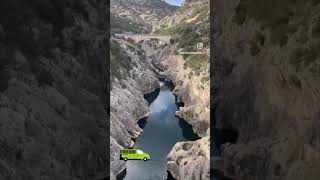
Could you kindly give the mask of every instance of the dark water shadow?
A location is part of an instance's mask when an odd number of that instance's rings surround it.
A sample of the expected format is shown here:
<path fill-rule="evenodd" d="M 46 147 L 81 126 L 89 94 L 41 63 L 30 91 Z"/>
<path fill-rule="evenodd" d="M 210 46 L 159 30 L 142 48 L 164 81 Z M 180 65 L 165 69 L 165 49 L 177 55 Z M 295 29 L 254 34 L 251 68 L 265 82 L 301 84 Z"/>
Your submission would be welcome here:
<path fill-rule="evenodd" d="M 175 142 L 173 142 L 176 137 L 180 142 L 187 141 L 193 141 L 201 138 L 196 134 L 194 132 L 191 125 L 187 123 L 184 119 L 180 118 L 174 117 L 174 113 L 178 110 L 178 108 L 184 105 L 183 103 L 177 103 L 177 101 L 173 102 L 173 94 L 171 93 L 175 88 L 173 83 L 160 79 L 160 87 L 152 92 L 144 95 L 144 97 L 149 104 L 149 107 L 155 108 L 156 105 L 159 111 L 152 111 L 152 115 L 141 119 L 137 122 L 140 128 L 144 130 L 144 136 L 138 137 L 141 139 L 135 143 L 135 147 L 144 149 L 147 152 L 151 153 L 154 160 L 148 162 L 147 171 L 140 170 L 130 169 L 124 173 L 125 174 L 118 179 L 125 179 L 127 174 L 132 175 L 132 172 L 139 172 L 143 174 L 145 173 L 149 173 L 148 168 L 153 167 L 160 167 L 162 170 L 162 165 L 160 166 L 156 164 L 150 164 L 158 161 L 157 158 L 160 157 L 165 156 L 166 153 L 169 153 L 170 149 L 166 149 L 167 144 L 172 144 L 172 148 Z M 154 149 L 154 143 L 155 139 L 157 141 L 157 145 L 166 143 L 164 147 Z M 174 180 L 174 178 L 168 173 L 161 179 Z M 162 122 L 168 127 L 168 129 L 164 129 L 158 124 Z M 160 173 L 153 169 L 152 172 L 161 176 L 165 170 Z M 140 167 L 144 167 L 143 165 L 135 164 L 135 168 Z M 167 108 L 163 108 L 163 104 L 166 104 Z M 170 126 L 175 127 L 174 131 Z M 161 101 L 156 101 L 159 97 Z M 153 145 L 148 147 L 148 143 Z M 131 163 L 130 167 L 134 167 Z M 132 176 L 128 176 L 128 180 Z M 172 121 L 165 121 L 170 119 Z M 154 133 L 156 136 L 152 137 Z M 149 132 L 148 136 L 145 135 Z M 181 130 L 178 130 L 180 126 Z M 151 127 L 152 131 L 149 131 Z M 162 135 L 164 136 L 158 139 Z M 147 176 L 151 174 L 145 174 Z M 168 97 L 168 92 L 170 94 Z"/>
<path fill-rule="evenodd" d="M 147 121 L 148 117 L 145 117 L 139 120 L 137 121 L 139 122 L 137 122 L 140 128 L 143 129 L 147 123 Z"/>
<path fill-rule="evenodd" d="M 167 173 L 168 175 L 166 180 L 176 180 L 168 170 Z"/>
<path fill-rule="evenodd" d="M 125 178 L 126 174 L 126 169 L 124 169 L 121 173 L 116 176 L 116 180 L 123 180 Z"/>
<path fill-rule="evenodd" d="M 220 171 L 212 169 L 210 169 L 211 179 L 216 180 L 236 180 L 225 176 L 224 177 L 224 173 Z"/>
<path fill-rule="evenodd" d="M 183 118 L 179 118 L 179 125 L 181 128 L 183 136 L 186 140 L 190 141 L 194 141 L 200 139 L 200 137 L 196 134 L 194 132 L 191 125 L 184 120 Z"/>
<path fill-rule="evenodd" d="M 220 129 L 214 128 L 214 131 L 213 131 L 215 139 L 214 139 L 217 150 L 220 151 L 221 144 L 222 145 L 226 143 L 230 143 L 233 144 L 237 142 L 238 138 L 238 134 L 237 130 L 233 129 Z"/>
<path fill-rule="evenodd" d="M 151 102 L 154 102 L 157 98 L 160 92 L 160 88 L 156 89 L 153 91 L 153 92 L 145 94 L 144 97 L 144 99 L 146 99 L 149 105 L 153 103 Z"/>
<path fill-rule="evenodd" d="M 168 89 L 172 92 L 173 91 L 175 87 L 173 83 L 168 81 L 164 81 L 166 87 L 168 87 Z"/>

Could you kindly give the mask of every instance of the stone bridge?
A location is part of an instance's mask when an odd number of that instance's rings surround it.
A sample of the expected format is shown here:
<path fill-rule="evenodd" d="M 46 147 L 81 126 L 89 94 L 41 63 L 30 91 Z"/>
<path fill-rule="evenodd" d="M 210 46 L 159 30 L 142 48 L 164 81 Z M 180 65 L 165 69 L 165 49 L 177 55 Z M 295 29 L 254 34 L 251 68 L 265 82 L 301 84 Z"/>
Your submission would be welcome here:
<path fill-rule="evenodd" d="M 172 35 L 156 34 L 115 34 L 116 37 L 122 38 L 129 39 L 129 38 L 134 40 L 135 42 L 139 42 L 143 40 L 157 39 L 166 43 L 170 43 L 170 38 L 171 40 Z"/>

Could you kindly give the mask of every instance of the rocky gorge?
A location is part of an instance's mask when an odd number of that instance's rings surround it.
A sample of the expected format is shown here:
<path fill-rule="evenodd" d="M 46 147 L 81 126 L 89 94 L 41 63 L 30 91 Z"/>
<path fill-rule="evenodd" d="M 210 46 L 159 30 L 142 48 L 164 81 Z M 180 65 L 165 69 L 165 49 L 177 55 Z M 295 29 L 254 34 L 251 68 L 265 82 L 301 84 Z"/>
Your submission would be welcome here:
<path fill-rule="evenodd" d="M 22 0 L 1 1 L 0 12 L 0 161 L 0 179 L 16 180 L 33 179 L 60 179 L 65 180 L 115 179 L 125 168 L 125 163 L 118 160 L 120 147 L 133 147 L 134 142 L 143 131 L 137 124 L 138 119 L 149 116 L 148 104 L 143 95 L 159 88 L 159 76 L 175 83 L 175 94 L 179 102 L 185 105 L 176 113 L 193 126 L 193 130 L 200 136 L 201 140 L 177 143 L 168 157 L 168 171 L 177 179 L 209 178 L 209 110 L 208 91 L 210 82 L 209 77 L 207 56 L 201 56 L 201 64 L 196 63 L 197 58 L 183 57 L 176 54 L 179 49 L 194 46 L 192 41 L 188 42 L 174 38 L 170 44 L 157 42 L 151 39 L 138 43 L 112 36 L 110 40 L 110 65 L 107 61 L 108 27 L 109 17 L 107 12 L 110 4 L 106 1 L 88 0 L 77 1 L 71 0 L 32 0 L 27 2 Z M 133 0 L 136 9 L 145 8 L 138 18 L 133 18 L 139 11 L 121 14 L 121 11 L 113 11 L 113 16 L 122 16 L 119 21 L 125 20 L 142 27 L 138 32 L 149 32 L 154 24 L 178 8 L 158 0 L 149 1 L 141 0 Z M 192 27 L 181 25 L 186 34 L 191 30 L 196 30 L 197 34 L 189 37 L 193 40 L 205 39 L 207 46 L 208 40 L 200 37 L 208 26 L 204 22 L 199 30 Z M 198 18 L 205 21 L 207 12 L 200 9 L 188 15 L 190 24 Z M 130 23 L 125 24 L 128 28 L 123 32 L 130 32 Z M 149 5 L 146 7 L 139 7 L 142 2 Z M 116 4 L 121 8 L 124 3 Z M 196 1 L 188 1 L 187 5 Z M 151 11 L 143 11 L 150 7 Z M 109 168 L 112 176 L 107 173 Z M 110 92 L 110 106 L 108 102 Z M 126 7 L 128 11 L 133 10 Z"/>
<path fill-rule="evenodd" d="M 259 179 L 289 180 L 302 179 L 318 179 L 320 158 L 319 153 L 319 77 L 319 1 L 294 1 L 286 0 L 282 1 L 224 0 L 218 0 L 214 2 L 215 9 L 213 21 L 214 40 L 212 49 L 215 49 L 212 73 L 213 95 L 215 106 L 214 118 L 216 122 L 216 129 L 234 132 L 239 135 L 236 141 L 225 141 L 220 147 L 220 156 L 218 169 L 230 178 L 242 180 Z"/>
<path fill-rule="evenodd" d="M 110 149 L 111 179 L 115 178 L 117 174 L 121 173 L 124 169 L 125 163 L 121 160 L 119 160 L 120 147 L 132 147 L 134 143 L 133 139 L 136 139 L 142 131 L 137 124 L 138 120 L 144 117 L 148 116 L 148 104 L 143 95 L 151 92 L 159 87 L 158 78 L 156 74 L 151 70 L 150 61 L 141 54 L 138 54 L 138 47 L 133 44 L 123 40 L 118 40 L 119 44 L 115 44 L 112 46 L 120 46 L 117 48 L 123 48 L 122 53 L 126 53 L 131 61 L 132 62 L 126 62 L 133 65 L 126 76 L 120 79 L 115 79 L 115 82 L 113 82 L 110 94 Z"/>
<path fill-rule="evenodd" d="M 155 40 L 142 41 L 138 46 L 145 52 L 144 56 L 145 64 L 141 62 L 141 57 L 131 58 L 139 61 L 139 67 L 133 69 L 131 75 L 120 82 L 115 82 L 114 89 L 111 90 L 111 167 L 111 171 L 117 174 L 124 170 L 125 162 L 118 160 L 119 155 L 118 153 L 121 146 L 128 147 L 132 147 L 134 142 L 131 140 L 137 138 L 142 131 L 138 126 L 137 122 L 139 119 L 148 115 L 148 105 L 143 95 L 158 88 L 158 78 L 164 78 L 175 85 L 174 93 L 177 97 L 178 102 L 185 104 L 177 111 L 177 115 L 182 117 L 193 126 L 194 131 L 203 138 L 193 142 L 181 142 L 176 145 L 168 156 L 168 171 L 177 179 L 191 179 L 198 176 L 203 176 L 202 179 L 209 179 L 210 136 L 209 119 L 209 85 L 201 83 L 201 76 L 196 76 L 187 80 L 185 79 L 191 70 L 187 69 L 183 72 L 183 59 L 177 55 L 173 55 L 173 50 L 175 45 L 168 45 Z M 122 88 L 124 86 L 133 88 Z M 123 124 L 118 123 L 119 119 Z M 136 80 L 131 78 L 136 76 Z M 142 72 L 143 76 L 139 76 Z M 121 43 L 127 43 L 126 41 Z"/>
<path fill-rule="evenodd" d="M 119 41 L 123 49 L 123 53 L 128 52 L 134 68 L 127 68 L 127 76 L 118 78 L 123 80 L 118 81 L 114 81 L 114 88 L 111 92 L 111 130 L 113 132 L 111 136 L 111 168 L 113 179 L 121 172 L 125 170 L 125 163 L 118 160 L 119 156 L 118 152 L 121 147 L 131 147 L 134 143 L 133 139 L 137 138 L 142 131 L 137 125 L 137 121 L 148 114 L 146 100 L 144 100 L 142 95 L 157 88 L 156 84 L 158 77 L 163 78 L 173 83 L 175 87 L 173 92 L 176 96 L 178 103 L 182 105 L 176 115 L 181 117 L 187 121 L 192 127 L 194 131 L 201 138 L 196 141 L 178 142 L 167 156 L 167 170 L 176 179 L 192 179 L 196 178 L 205 179 L 210 179 L 210 103 L 209 99 L 210 89 L 209 69 L 208 42 L 209 37 L 208 33 L 209 9 L 207 0 L 200 3 L 196 1 L 188 1 L 175 13 L 165 18 L 166 19 L 181 17 L 181 21 L 171 22 L 170 26 L 167 30 L 167 20 L 162 21 L 160 26 L 153 28 L 155 32 L 168 32 L 174 29 L 181 31 L 181 37 L 172 37 L 169 43 L 154 39 L 145 40 L 140 42 L 134 42 L 133 40 L 123 38 Z M 204 54 L 199 56 L 186 57 L 177 54 L 179 50 L 193 48 L 197 39 L 205 44 Z M 190 35 L 189 30 L 193 29 L 198 34 Z M 198 23 L 191 27 L 192 22 L 198 20 Z M 138 76 L 141 72 L 144 76 Z M 119 131 L 125 129 L 124 133 Z M 187 16 L 184 12 L 188 12 Z"/>
<path fill-rule="evenodd" d="M 107 1 L 87 0 L 79 1 L 67 0 L 63 1 L 55 0 L 28 1 L 18 0 L 3 0 L 0 6 L 0 155 L 0 179 L 11 180 L 42 179 L 81 180 L 108 178 L 108 134 L 108 125 L 105 120 L 108 116 L 107 89 L 108 68 L 106 58 L 107 37 L 106 37 L 108 18 L 107 11 L 109 7 Z"/>
<path fill-rule="evenodd" d="M 182 57 L 178 55 L 174 55 L 175 45 L 163 46 L 158 47 L 154 44 L 151 45 L 155 51 L 154 53 L 149 49 L 150 45 L 148 44 L 144 46 L 148 53 L 146 55 L 152 59 L 154 63 L 152 64 L 158 64 L 158 68 L 162 70 L 158 73 L 161 76 L 172 82 L 175 86 L 173 93 L 177 96 L 177 101 L 183 103 L 183 107 L 180 108 L 176 115 L 185 119 L 188 123 L 192 125 L 194 132 L 203 138 L 197 141 L 181 142 L 176 144 L 173 148 L 168 156 L 167 168 L 174 178 L 179 179 L 192 179 L 195 177 L 201 177 L 201 179 L 209 179 L 210 175 L 209 173 L 210 153 L 210 101 L 209 103 L 210 85 L 208 82 L 203 81 L 203 78 L 208 76 L 208 70 L 204 70 L 202 74 L 191 76 L 192 70 L 189 68 L 184 67 L 184 61 Z"/>

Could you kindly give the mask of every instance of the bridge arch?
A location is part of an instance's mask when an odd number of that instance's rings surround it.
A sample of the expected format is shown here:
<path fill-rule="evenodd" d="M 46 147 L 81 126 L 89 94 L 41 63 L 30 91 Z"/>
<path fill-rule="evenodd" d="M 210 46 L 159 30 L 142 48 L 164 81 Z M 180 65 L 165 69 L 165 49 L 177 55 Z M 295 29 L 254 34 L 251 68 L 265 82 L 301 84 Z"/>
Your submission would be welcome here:
<path fill-rule="evenodd" d="M 157 39 L 160 41 L 162 41 L 166 43 L 170 43 L 170 40 L 172 36 L 171 35 L 157 34 L 117 34 L 116 37 L 120 37 L 122 38 L 129 39 L 129 38 L 134 40 L 137 43 L 144 40 Z"/>

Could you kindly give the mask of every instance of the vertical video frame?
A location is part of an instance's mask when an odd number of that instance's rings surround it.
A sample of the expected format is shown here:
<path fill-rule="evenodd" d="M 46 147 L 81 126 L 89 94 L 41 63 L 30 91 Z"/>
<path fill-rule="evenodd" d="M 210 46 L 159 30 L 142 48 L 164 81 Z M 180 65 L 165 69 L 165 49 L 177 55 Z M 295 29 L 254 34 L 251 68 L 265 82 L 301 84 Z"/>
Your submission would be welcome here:
<path fill-rule="evenodd" d="M 110 167 L 111 179 L 139 180 L 194 179 L 210 180 L 210 174 L 210 0 L 111 0 L 110 9 L 110 132 Z"/>

